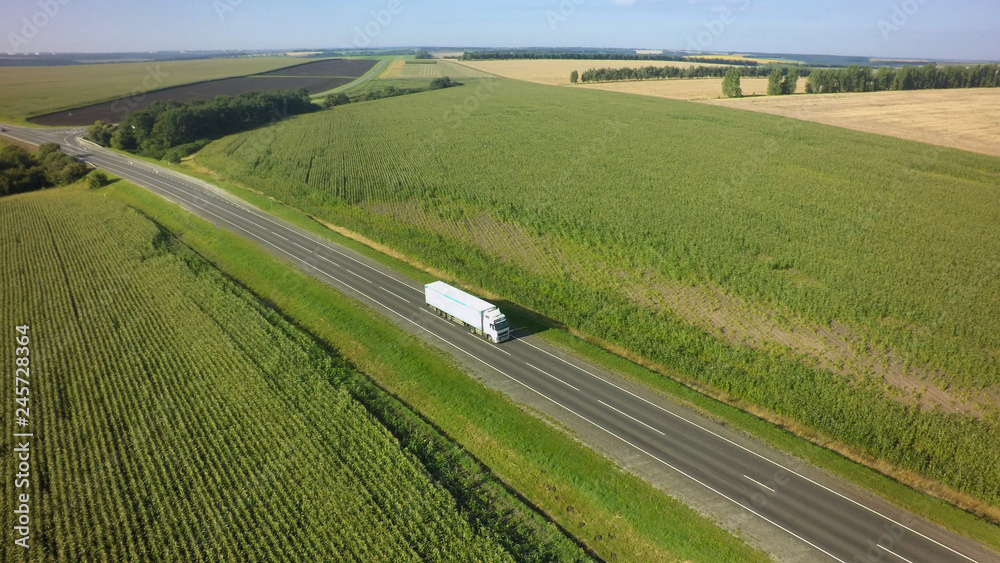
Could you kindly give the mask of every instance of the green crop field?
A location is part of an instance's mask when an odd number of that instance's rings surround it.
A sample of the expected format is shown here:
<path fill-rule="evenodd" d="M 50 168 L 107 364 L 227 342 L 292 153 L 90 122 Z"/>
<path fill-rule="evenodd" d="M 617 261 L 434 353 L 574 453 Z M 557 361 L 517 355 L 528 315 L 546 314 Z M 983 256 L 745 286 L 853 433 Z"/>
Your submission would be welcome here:
<path fill-rule="evenodd" d="M 454 62 L 443 60 L 427 60 L 423 59 L 413 60 L 398 59 L 390 63 L 380 75 L 381 79 L 404 79 L 449 77 L 455 79 L 489 78 L 489 74 Z"/>
<path fill-rule="evenodd" d="M 3 547 L 4 561 L 143 561 L 512 560 L 493 533 L 478 533 L 457 508 L 455 499 L 341 384 L 357 374 L 345 361 L 324 351 L 310 338 L 144 217 L 120 202 L 75 186 L 0 199 L 2 294 L 0 317 L 12 343 L 16 325 L 30 324 L 29 427 L 14 427 L 14 416 L 6 417 L 1 445 L 6 475 L 14 475 L 13 432 L 31 431 L 30 488 L 14 489 L 14 479 L 3 479 L 1 509 L 12 515 L 15 493 L 30 493 L 31 551 L 27 555 L 10 541 Z M 14 366 L 14 346 L 3 346 L 3 363 Z M 13 397 L 13 373 L 3 384 L 4 396 Z"/>
<path fill-rule="evenodd" d="M 501 79 L 470 81 L 465 87 L 350 105 L 214 142 L 197 155 L 198 163 L 331 222 L 350 228 L 431 265 L 653 362 L 666 372 L 757 405 L 879 458 L 937 480 L 986 504 L 1000 504 L 1000 331 L 1000 159 L 776 117 L 672 101 L 598 92 L 558 89 Z"/>
<path fill-rule="evenodd" d="M 303 63 L 303 60 L 290 57 L 256 57 L 252 58 L 214 59 L 141 63 L 125 63 L 35 67 L 0 67 L 0 120 L 19 123 L 30 117 L 100 102 L 140 92 L 202 81 L 259 73 Z"/>

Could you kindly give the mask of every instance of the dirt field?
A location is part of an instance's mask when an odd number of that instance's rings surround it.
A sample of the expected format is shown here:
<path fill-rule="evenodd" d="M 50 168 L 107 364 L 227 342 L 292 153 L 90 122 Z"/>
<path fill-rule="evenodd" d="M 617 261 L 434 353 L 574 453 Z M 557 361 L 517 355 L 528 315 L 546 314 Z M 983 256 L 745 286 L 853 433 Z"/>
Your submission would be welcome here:
<path fill-rule="evenodd" d="M 652 66 L 660 67 L 671 66 L 684 68 L 694 66 L 720 66 L 695 61 L 691 62 L 630 60 L 504 60 L 500 61 L 461 61 L 456 63 L 482 71 L 504 77 L 551 85 L 570 85 L 570 73 L 575 70 L 581 73 L 592 68 L 616 68 Z M 721 92 L 721 78 L 720 85 L 717 92 Z"/>
<path fill-rule="evenodd" d="M 814 95 L 805 95 L 711 100 L 712 104 L 780 115 L 872 133 L 892 136 L 992 155 L 1000 157 L 1000 88 L 985 89 L 960 89 Z M 749 89 L 744 85 L 744 94 Z"/>
<path fill-rule="evenodd" d="M 234 95 L 251 91 L 293 90 L 304 87 L 311 93 L 323 92 L 351 82 L 372 68 L 376 60 L 349 60 L 335 59 L 309 63 L 252 76 L 209 81 L 153 91 L 148 93 L 32 118 L 29 122 L 49 126 L 72 126 L 89 125 L 98 120 L 118 123 L 131 111 L 144 109 L 156 101 L 169 100 L 185 101 L 210 98 L 220 95 Z"/>
<path fill-rule="evenodd" d="M 285 57 L 246 58 L 128 63 L 87 64 L 41 67 L 0 67 L 0 120 L 18 123 L 29 117 L 104 101 L 131 94 L 138 89 L 165 88 L 196 82 L 257 74 L 302 63 L 301 59 Z"/>
<path fill-rule="evenodd" d="M 579 84 L 573 87 L 629 93 L 691 101 L 702 101 L 721 97 L 722 78 L 699 78 L 697 79 L 674 79 L 620 82 Z M 740 82 L 744 96 L 763 95 L 767 90 L 768 78 L 743 78 Z M 804 87 L 804 80 L 800 80 L 799 86 Z"/>

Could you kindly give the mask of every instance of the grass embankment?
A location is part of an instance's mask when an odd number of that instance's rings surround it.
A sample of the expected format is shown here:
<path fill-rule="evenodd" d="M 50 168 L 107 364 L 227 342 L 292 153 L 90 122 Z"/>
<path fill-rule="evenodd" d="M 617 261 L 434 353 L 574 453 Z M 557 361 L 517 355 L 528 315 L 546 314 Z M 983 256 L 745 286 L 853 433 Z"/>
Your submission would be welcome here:
<path fill-rule="evenodd" d="M 706 519 L 637 478 L 622 472 L 612 463 L 517 406 L 500 393 L 485 388 L 459 370 L 449 358 L 349 298 L 340 295 L 327 286 L 274 259 L 249 242 L 222 231 L 143 190 L 121 183 L 103 191 L 152 217 L 197 252 L 345 356 L 354 365 L 384 389 L 419 412 L 429 422 L 467 450 L 509 486 L 574 535 L 600 557 L 640 561 L 660 560 L 747 561 L 767 559 L 763 556 Z M 263 197 L 257 202 L 268 208 Z"/>
<path fill-rule="evenodd" d="M 216 59 L 138 63 L 123 63 L 76 65 L 41 67 L 0 67 L 0 121 L 16 124 L 27 124 L 26 120 L 31 117 L 107 101 L 145 91 L 203 81 L 261 73 L 312 61 L 286 57 Z"/>
<path fill-rule="evenodd" d="M 796 425 L 784 429 L 781 422 L 773 423 L 745 411 L 754 408 L 751 404 L 728 397 L 714 398 L 649 368 L 610 352 L 600 344 L 583 339 L 587 335 L 573 335 L 565 328 L 520 307 L 508 305 L 503 308 L 515 326 L 525 327 L 550 343 L 566 349 L 619 374 L 722 421 L 730 427 L 762 440 L 771 446 L 789 453 L 871 491 L 890 502 L 951 530 L 981 542 L 992 549 L 1000 551 L 1000 532 L 997 527 L 949 503 L 905 485 L 907 475 L 893 478 L 882 472 L 894 470 L 866 457 L 862 464 L 830 449 L 839 447 L 823 437 L 807 431 Z M 212 183 L 264 210 L 301 228 L 354 250 L 420 283 L 427 283 L 448 276 L 410 258 L 349 231 L 335 232 L 295 208 L 203 170 L 193 170 L 191 161 L 184 166 L 170 166 L 175 170 Z M 676 372 L 673 376 L 690 384 L 696 383 Z M 918 488 L 921 483 L 910 480 Z"/>
<path fill-rule="evenodd" d="M 27 487 L 5 478 L 0 508 L 12 514 L 17 495 L 27 494 L 31 528 L 27 552 L 5 533 L 4 561 L 169 560 L 507 560 L 552 556 L 573 560 L 581 550 L 539 518 L 518 519 L 519 514 L 533 514 L 519 503 L 489 496 L 490 482 L 446 483 L 392 435 L 371 413 L 420 437 L 423 458 L 453 463 L 462 459 L 441 437 L 408 421 L 413 418 L 333 351 L 323 346 L 130 207 L 78 186 L 0 198 L 4 287 L 0 319 L 9 327 L 29 325 L 20 358 L 18 405 L 29 425 L 15 427 L 12 412 L 0 448 L 8 454 L 23 440 L 12 432 L 32 432 Z M 14 474 L 18 456 L 4 454 L 4 466 Z M 3 347 L 4 362 L 14 366 L 15 347 Z M 3 382 L 5 394 L 14 397 L 13 376 Z M 477 522 L 477 516 L 500 514 L 493 522 Z M 504 523 L 524 523 L 523 529 L 504 530 Z"/>
<path fill-rule="evenodd" d="M 197 156 L 199 162 L 329 222 L 349 228 L 467 282 L 535 310 L 662 367 L 670 375 L 766 410 L 887 465 L 900 466 L 959 491 L 949 498 L 983 514 L 995 513 L 1000 491 L 1000 412 L 987 395 L 1000 378 L 1000 332 L 1000 278 L 990 257 L 1000 252 L 995 186 L 1000 169 L 997 159 L 790 120 L 689 104 L 496 80 L 473 100 L 467 87 L 418 97 L 347 106 L 213 143 Z"/>

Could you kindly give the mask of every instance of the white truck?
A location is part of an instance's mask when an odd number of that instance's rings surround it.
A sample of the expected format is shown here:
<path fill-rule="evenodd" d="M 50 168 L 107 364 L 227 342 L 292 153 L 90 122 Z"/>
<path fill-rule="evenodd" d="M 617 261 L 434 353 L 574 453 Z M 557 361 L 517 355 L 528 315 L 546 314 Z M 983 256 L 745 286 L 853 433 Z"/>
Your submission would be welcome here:
<path fill-rule="evenodd" d="M 509 339 L 510 335 L 509 323 L 498 307 L 440 281 L 425 285 L 425 300 L 430 310 L 438 315 L 470 328 L 470 332 L 494 343 L 502 342 Z"/>

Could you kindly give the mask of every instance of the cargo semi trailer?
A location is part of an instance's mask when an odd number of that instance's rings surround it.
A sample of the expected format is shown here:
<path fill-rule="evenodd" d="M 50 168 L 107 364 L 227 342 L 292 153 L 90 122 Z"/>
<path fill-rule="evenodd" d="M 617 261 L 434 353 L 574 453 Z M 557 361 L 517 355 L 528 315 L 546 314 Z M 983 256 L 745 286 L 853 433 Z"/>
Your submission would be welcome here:
<path fill-rule="evenodd" d="M 491 342 L 498 343 L 509 339 L 510 335 L 509 323 L 498 307 L 438 280 L 430 284 L 425 285 L 425 301 L 430 310 L 438 315 L 470 328 L 470 332 Z"/>

